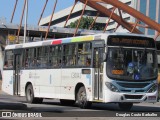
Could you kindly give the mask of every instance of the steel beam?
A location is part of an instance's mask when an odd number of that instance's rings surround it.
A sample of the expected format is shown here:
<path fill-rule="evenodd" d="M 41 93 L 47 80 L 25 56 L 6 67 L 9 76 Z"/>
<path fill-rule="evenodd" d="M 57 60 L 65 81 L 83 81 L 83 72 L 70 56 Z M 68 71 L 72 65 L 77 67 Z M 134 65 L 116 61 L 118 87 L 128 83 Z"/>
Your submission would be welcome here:
<path fill-rule="evenodd" d="M 107 28 L 111 18 L 116 8 L 114 7 L 110 16 L 107 23 L 106 24 L 106 25 L 103 31 L 104 33 L 106 31 L 106 27 Z"/>
<path fill-rule="evenodd" d="M 68 21 L 70 17 L 70 16 L 74 9 L 76 4 L 77 4 L 78 0 L 75 0 L 74 4 L 71 10 L 69 15 L 68 16 L 65 23 L 64 27 L 66 27 Z"/>
<path fill-rule="evenodd" d="M 46 0 L 46 1 L 41 14 L 39 19 L 38 24 L 38 26 L 40 22 L 43 15 L 45 9 L 48 2 L 48 0 Z"/>
<path fill-rule="evenodd" d="M 103 2 L 113 5 L 113 6 L 118 8 L 122 10 L 131 15 L 137 19 L 143 22 L 152 28 L 158 31 L 159 33 L 160 31 L 160 24 L 159 24 L 143 14 L 129 6 L 117 0 L 116 1 L 115 3 L 115 0 L 102 0 Z"/>
<path fill-rule="evenodd" d="M 48 27 L 47 32 L 46 30 L 45 41 L 47 39 L 48 33 L 50 29 L 51 22 L 54 14 L 57 3 L 57 0 L 56 0 L 54 5 L 52 13 Z"/>
<path fill-rule="evenodd" d="M 89 0 L 87 4 L 89 6 L 97 10 L 101 13 L 107 16 L 110 16 L 112 12 L 110 10 L 103 6 L 93 1 L 91 1 Z M 130 31 L 132 30 L 133 26 L 126 22 L 127 21 L 122 20 L 122 18 L 117 15 L 114 13 L 113 12 L 111 19 L 112 19 L 117 22 L 117 23 L 121 25 L 125 28 Z M 142 32 L 135 28 L 133 32 L 133 33 L 137 33 L 141 34 Z M 85 0 L 78 0 L 81 2 L 85 4 Z M 116 2 L 114 0 L 112 1 Z"/>
<path fill-rule="evenodd" d="M 99 15 L 99 12 L 98 12 L 94 20 L 91 24 L 89 28 L 89 30 L 92 28 L 97 19 Z"/>
<path fill-rule="evenodd" d="M 25 0 L 24 3 L 24 4 L 21 17 L 20 23 L 19 27 L 18 32 L 16 43 L 19 43 L 19 36 L 21 27 L 24 14 L 26 3 L 28 1 Z"/>
<path fill-rule="evenodd" d="M 19 0 L 16 0 L 14 7 L 14 10 L 13 10 L 11 19 L 10 23 L 12 23 L 14 15 L 18 1 Z"/>
<path fill-rule="evenodd" d="M 80 24 L 80 22 L 84 13 L 84 11 L 88 2 L 88 0 L 85 0 L 85 5 L 83 9 L 80 17 L 76 28 L 75 32 L 73 36 L 75 36 L 77 33 L 78 28 Z"/>

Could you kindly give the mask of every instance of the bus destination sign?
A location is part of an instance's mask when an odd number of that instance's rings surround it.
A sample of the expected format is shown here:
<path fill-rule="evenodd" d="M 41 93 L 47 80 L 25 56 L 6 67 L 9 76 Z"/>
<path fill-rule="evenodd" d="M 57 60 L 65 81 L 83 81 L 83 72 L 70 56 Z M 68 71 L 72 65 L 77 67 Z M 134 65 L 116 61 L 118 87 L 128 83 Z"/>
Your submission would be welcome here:
<path fill-rule="evenodd" d="M 135 47 L 142 47 L 153 48 L 155 47 L 155 43 L 153 39 L 151 38 L 142 37 L 132 36 L 109 36 L 108 43 L 106 44 L 113 46 L 120 46 Z"/>

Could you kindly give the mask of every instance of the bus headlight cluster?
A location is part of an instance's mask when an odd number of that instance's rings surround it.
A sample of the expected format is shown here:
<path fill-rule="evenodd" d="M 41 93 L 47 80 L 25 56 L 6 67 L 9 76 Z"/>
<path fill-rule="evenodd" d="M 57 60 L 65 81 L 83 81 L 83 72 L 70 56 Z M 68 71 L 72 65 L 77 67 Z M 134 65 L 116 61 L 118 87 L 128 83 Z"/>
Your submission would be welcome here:
<path fill-rule="evenodd" d="M 114 92 L 119 92 L 118 88 L 114 85 L 111 83 L 107 82 L 105 83 L 108 88 L 109 89 Z"/>
<path fill-rule="evenodd" d="M 148 90 L 147 93 L 152 93 L 156 91 L 158 89 L 158 85 L 157 84 L 153 84 Z"/>

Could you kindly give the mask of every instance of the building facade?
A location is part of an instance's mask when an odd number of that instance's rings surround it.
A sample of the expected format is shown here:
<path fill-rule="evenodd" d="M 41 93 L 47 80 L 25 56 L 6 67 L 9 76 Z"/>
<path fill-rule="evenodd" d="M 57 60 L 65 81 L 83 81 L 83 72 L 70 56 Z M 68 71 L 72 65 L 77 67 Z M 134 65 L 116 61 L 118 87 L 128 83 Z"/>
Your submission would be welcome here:
<path fill-rule="evenodd" d="M 133 7 L 145 15 L 149 17 L 153 20 L 160 24 L 160 0 L 133 0 Z M 138 29 L 144 33 L 144 34 L 149 35 L 155 35 L 157 34 L 156 31 L 152 30 L 153 29 L 143 28 L 142 27 Z M 145 25 L 142 21 L 140 24 Z M 133 17 L 132 21 L 136 21 L 135 20 Z"/>
<path fill-rule="evenodd" d="M 73 6 L 69 7 L 60 11 L 56 12 L 53 17 L 51 24 L 51 26 L 62 27 L 64 27 L 65 22 L 68 16 L 69 15 L 72 8 L 72 7 Z M 80 18 L 82 11 L 84 7 L 84 4 L 82 3 L 77 3 L 73 11 L 69 20 L 68 21 L 66 26 Z M 94 20 L 97 14 L 97 11 L 92 8 L 88 6 L 87 6 L 84 12 L 84 13 L 83 17 L 87 16 L 89 17 L 93 17 Z M 108 21 L 108 17 L 101 15 L 100 14 L 96 20 L 95 24 L 97 24 L 105 27 L 105 26 Z M 109 24 L 106 30 L 109 31 L 110 31 L 114 30 L 117 25 L 116 21 L 110 20 Z M 41 20 L 40 25 L 45 26 L 47 26 L 49 23 L 51 15 L 47 17 L 46 17 Z M 122 12 L 122 15 L 125 20 L 129 21 L 131 20 L 131 16 L 124 12 Z M 119 0 L 126 4 L 130 6 L 132 6 L 133 5 L 131 1 L 132 0 Z M 103 4 L 103 6 L 108 7 L 106 8 L 111 9 L 114 7 L 112 6 L 107 4 Z M 114 11 L 118 13 L 118 10 L 116 10 Z"/>
<path fill-rule="evenodd" d="M 160 0 L 119 0 L 129 6 L 130 6 L 139 11 L 145 15 L 149 17 L 153 20 L 159 23 L 160 23 Z M 72 6 L 71 6 L 54 14 L 51 24 L 51 26 L 64 27 L 65 22 L 72 8 Z M 80 18 L 80 16 L 84 7 L 84 4 L 82 3 L 78 3 L 75 7 L 67 24 L 68 25 L 72 22 L 73 22 Z M 88 6 L 86 8 L 83 16 L 93 17 L 93 19 L 96 17 L 97 11 Z M 108 17 L 101 15 L 97 18 L 96 23 L 105 27 L 105 25 L 108 21 Z M 135 18 L 123 11 L 121 13 L 123 18 L 128 22 L 135 22 L 136 20 Z M 145 34 L 148 35 L 156 35 L 157 33 L 153 30 L 145 28 L 140 27 L 136 27 Z M 110 21 L 106 30 L 111 32 L 116 28 L 117 24 L 115 21 L 111 20 Z M 45 26 L 47 26 L 50 20 L 51 15 L 47 17 L 42 19 L 40 23 L 40 25 Z M 103 4 L 106 8 L 111 9 L 114 7 L 108 4 Z M 115 10 L 116 14 L 119 14 L 118 9 Z M 142 22 L 138 23 L 144 25 L 146 25 Z M 119 31 L 123 31 L 120 29 L 123 29 L 121 26 Z M 125 33 L 127 31 L 126 29 Z"/>

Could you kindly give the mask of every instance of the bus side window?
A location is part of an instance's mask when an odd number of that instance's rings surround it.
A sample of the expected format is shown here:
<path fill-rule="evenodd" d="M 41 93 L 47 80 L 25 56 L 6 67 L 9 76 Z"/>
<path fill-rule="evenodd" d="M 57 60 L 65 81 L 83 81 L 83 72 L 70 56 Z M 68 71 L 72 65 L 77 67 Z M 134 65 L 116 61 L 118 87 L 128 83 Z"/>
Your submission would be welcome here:
<path fill-rule="evenodd" d="M 47 67 L 51 67 L 53 65 L 51 60 L 49 60 L 47 64 Z"/>
<path fill-rule="evenodd" d="M 61 67 L 61 46 L 54 46 L 50 47 L 50 48 L 49 52 L 50 50 L 49 55 L 49 59 L 52 66 L 48 66 L 50 67 L 57 68 L 57 67 Z"/>
<path fill-rule="evenodd" d="M 86 62 L 86 66 L 90 66 L 91 64 L 91 59 L 89 58 L 87 58 Z"/>
<path fill-rule="evenodd" d="M 37 64 L 38 62 L 39 66 L 37 66 L 41 68 L 44 67 L 42 68 L 47 67 L 49 61 L 47 60 L 49 60 L 48 57 L 48 50 L 49 50 L 47 46 L 43 47 L 37 48 Z"/>
<path fill-rule="evenodd" d="M 34 68 L 32 65 L 33 60 L 36 58 L 36 48 L 29 48 L 28 51 L 28 57 L 27 61 L 28 59 L 28 64 L 29 68 Z"/>
<path fill-rule="evenodd" d="M 68 45 L 64 45 L 63 48 L 63 66 L 69 66 L 69 67 L 77 65 L 76 64 L 76 45 L 74 44 L 66 44 Z"/>
<path fill-rule="evenodd" d="M 41 67 L 47 67 L 48 55 L 48 53 L 46 52 L 48 49 L 48 48 L 46 45 L 45 47 L 41 47 L 37 48 L 37 67 L 43 68 Z"/>
<path fill-rule="evenodd" d="M 28 67 L 28 61 L 29 63 L 28 56 L 28 49 L 26 49 L 24 50 L 23 59 L 23 67 L 26 68 Z"/>
<path fill-rule="evenodd" d="M 78 46 L 78 66 L 82 66 L 87 67 L 91 65 L 91 43 L 89 42 L 85 42 L 87 43 L 79 43 Z"/>
<path fill-rule="evenodd" d="M 47 66 L 51 68 L 55 66 L 55 62 L 54 58 L 55 60 L 54 56 L 55 52 L 55 47 L 53 46 L 52 45 L 49 49 L 49 57 L 50 63 L 52 63 L 52 66 L 50 66 L 51 64 L 49 65 Z"/>
<path fill-rule="evenodd" d="M 7 69 L 13 69 L 13 51 L 11 50 L 7 51 L 6 50 L 5 59 L 4 62 L 5 60 L 4 64 L 4 68 Z"/>
<path fill-rule="evenodd" d="M 4 66 L 4 68 L 8 68 L 8 61 L 5 61 Z"/>
<path fill-rule="evenodd" d="M 57 63 L 58 61 L 57 66 L 60 67 L 61 67 L 62 61 L 61 60 L 62 48 L 61 46 L 58 46 L 57 51 L 56 55 L 57 53 Z"/>
<path fill-rule="evenodd" d="M 51 60 L 49 58 L 49 54 L 48 50 L 49 52 L 49 47 L 47 46 L 44 47 L 43 57 L 44 59 L 43 58 L 43 63 L 45 67 L 48 67 L 49 64 L 51 64 Z"/>
<path fill-rule="evenodd" d="M 79 43 L 78 46 L 78 66 L 84 66 L 85 64 L 84 60 L 85 62 L 84 57 L 83 53 L 84 55 L 83 43 Z"/>

